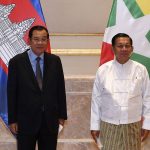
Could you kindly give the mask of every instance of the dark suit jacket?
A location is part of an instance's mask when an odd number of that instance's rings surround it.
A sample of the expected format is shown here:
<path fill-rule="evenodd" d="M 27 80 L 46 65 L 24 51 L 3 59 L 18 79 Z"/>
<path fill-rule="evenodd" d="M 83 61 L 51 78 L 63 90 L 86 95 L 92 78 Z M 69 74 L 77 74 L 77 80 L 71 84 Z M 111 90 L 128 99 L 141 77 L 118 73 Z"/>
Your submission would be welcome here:
<path fill-rule="evenodd" d="M 8 70 L 8 82 L 7 86 L 8 100 L 8 124 L 14 123 L 18 123 L 19 132 L 22 132 L 28 134 L 34 134 L 39 130 L 42 118 L 42 110 L 43 104 L 45 109 L 44 113 L 50 132 L 57 132 L 59 124 L 57 119 L 61 118 L 67 120 L 66 99 L 65 88 L 63 71 L 61 62 L 58 56 L 52 54 L 44 53 L 44 59 L 43 82 L 43 90 L 41 91 L 39 87 L 34 73 L 29 59 L 27 51 L 17 55 L 10 60 Z"/>

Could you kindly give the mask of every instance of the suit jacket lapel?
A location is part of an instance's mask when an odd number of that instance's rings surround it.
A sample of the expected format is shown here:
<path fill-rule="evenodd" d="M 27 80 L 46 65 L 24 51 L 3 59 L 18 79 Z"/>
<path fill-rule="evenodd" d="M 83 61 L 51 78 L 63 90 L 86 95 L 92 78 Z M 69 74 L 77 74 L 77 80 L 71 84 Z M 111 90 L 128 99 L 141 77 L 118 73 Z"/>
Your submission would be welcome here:
<path fill-rule="evenodd" d="M 38 85 L 35 75 L 35 73 L 34 72 L 30 61 L 29 58 L 27 51 L 24 53 L 24 59 L 22 60 L 24 60 L 23 64 L 25 69 L 25 72 L 26 70 L 31 78 L 31 81 L 28 82 L 33 82 L 34 85 L 35 83 L 35 87 L 36 85 L 39 89 Z"/>
<path fill-rule="evenodd" d="M 44 62 L 43 75 L 43 89 L 45 86 L 47 78 L 51 78 L 49 77 L 47 77 L 48 71 L 49 73 L 51 66 L 50 68 L 51 62 L 50 56 L 49 58 L 47 53 L 44 53 Z"/>

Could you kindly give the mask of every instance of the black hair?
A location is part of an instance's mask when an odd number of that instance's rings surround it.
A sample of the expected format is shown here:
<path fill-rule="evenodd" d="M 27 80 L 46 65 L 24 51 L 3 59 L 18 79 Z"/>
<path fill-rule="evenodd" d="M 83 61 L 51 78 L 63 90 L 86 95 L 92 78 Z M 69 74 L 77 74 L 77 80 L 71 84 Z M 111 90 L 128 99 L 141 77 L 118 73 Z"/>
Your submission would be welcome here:
<path fill-rule="evenodd" d="M 40 30 L 45 30 L 47 33 L 47 39 L 49 39 L 49 35 L 48 31 L 46 27 L 39 25 L 38 25 L 31 27 L 31 29 L 29 31 L 29 37 L 31 40 L 33 33 L 33 31 L 35 30 L 42 31 Z"/>
<path fill-rule="evenodd" d="M 124 37 L 129 38 L 131 46 L 133 42 L 130 36 L 124 33 L 119 33 L 115 35 L 112 39 L 112 46 L 115 46 L 116 39 L 122 37 Z"/>

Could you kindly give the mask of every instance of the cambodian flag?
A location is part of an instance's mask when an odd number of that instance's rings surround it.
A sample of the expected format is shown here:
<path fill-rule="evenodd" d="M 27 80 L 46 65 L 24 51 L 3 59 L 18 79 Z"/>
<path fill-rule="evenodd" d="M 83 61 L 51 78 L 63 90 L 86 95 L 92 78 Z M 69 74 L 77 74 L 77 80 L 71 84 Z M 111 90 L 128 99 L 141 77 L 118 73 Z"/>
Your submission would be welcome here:
<path fill-rule="evenodd" d="M 0 116 L 4 121 L 7 125 L 7 93 L 6 95 L 7 91 L 6 92 L 7 86 L 7 80 L 8 68 L 7 68 L 9 60 L 16 55 L 16 54 L 21 53 L 27 49 L 28 47 L 27 43 L 28 33 L 29 28 L 34 25 L 41 25 L 46 26 L 40 2 L 39 0 L 0 0 Z M 49 52 L 50 50 L 50 45 L 48 50 Z"/>

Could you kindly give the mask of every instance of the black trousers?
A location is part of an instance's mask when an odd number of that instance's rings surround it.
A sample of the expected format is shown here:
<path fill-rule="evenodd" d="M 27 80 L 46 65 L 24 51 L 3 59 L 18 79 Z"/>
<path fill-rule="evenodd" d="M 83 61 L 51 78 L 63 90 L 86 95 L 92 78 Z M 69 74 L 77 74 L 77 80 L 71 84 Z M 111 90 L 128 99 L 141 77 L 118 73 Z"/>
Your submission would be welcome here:
<path fill-rule="evenodd" d="M 57 144 L 57 139 L 58 133 L 50 133 L 50 131 L 48 129 L 44 115 L 43 114 L 41 127 L 38 133 L 33 135 L 26 134 L 20 133 L 17 135 L 17 150 L 35 150 L 36 144 L 36 142 L 38 146 L 38 150 L 56 150 Z"/>

